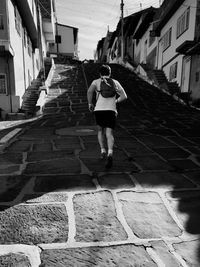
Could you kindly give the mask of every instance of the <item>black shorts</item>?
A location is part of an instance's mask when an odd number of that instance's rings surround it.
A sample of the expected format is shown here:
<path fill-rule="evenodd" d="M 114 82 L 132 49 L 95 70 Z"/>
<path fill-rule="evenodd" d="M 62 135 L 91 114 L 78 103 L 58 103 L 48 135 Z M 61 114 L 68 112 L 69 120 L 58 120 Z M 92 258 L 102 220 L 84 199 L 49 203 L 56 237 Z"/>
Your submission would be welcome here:
<path fill-rule="evenodd" d="M 96 124 L 103 128 L 109 128 L 114 129 L 116 124 L 116 115 L 115 111 L 112 111 L 109 110 L 105 111 L 96 111 L 94 112 L 96 121 Z"/>

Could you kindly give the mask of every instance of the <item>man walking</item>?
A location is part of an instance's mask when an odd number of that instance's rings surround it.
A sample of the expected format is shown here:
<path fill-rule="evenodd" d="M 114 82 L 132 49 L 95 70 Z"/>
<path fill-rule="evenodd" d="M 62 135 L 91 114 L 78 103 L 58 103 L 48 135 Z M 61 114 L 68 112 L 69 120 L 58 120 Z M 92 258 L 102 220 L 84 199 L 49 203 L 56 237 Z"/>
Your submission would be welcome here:
<path fill-rule="evenodd" d="M 114 140 L 113 131 L 115 127 L 117 114 L 117 109 L 116 107 L 117 103 L 124 101 L 127 97 L 126 93 L 120 83 L 116 80 L 110 79 L 111 73 L 111 68 L 107 65 L 102 65 L 99 71 L 100 77 L 92 82 L 88 90 L 87 95 L 89 108 L 90 112 L 94 111 L 96 123 L 98 127 L 98 140 L 101 150 L 101 159 L 106 159 L 107 155 L 106 168 L 111 168 L 113 163 L 113 154 Z M 115 93 L 111 96 L 106 96 L 103 94 L 102 83 L 105 83 L 112 88 L 112 84 L 108 82 L 112 82 L 115 89 Z M 94 92 L 96 95 L 96 102 L 95 107 L 92 102 Z M 107 145 L 108 150 L 106 154 L 106 146 Z"/>

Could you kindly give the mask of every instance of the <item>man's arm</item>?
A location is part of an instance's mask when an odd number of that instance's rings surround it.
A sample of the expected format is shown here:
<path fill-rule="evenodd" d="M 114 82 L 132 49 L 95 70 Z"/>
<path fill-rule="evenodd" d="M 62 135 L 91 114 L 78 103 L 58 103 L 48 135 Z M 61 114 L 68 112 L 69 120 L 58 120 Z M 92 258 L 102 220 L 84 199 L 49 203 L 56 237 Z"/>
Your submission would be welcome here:
<path fill-rule="evenodd" d="M 117 82 L 117 90 L 116 90 L 119 95 L 119 96 L 116 100 L 117 103 L 121 102 L 127 99 L 127 95 L 124 89 L 118 81 Z"/>
<path fill-rule="evenodd" d="M 89 109 L 91 112 L 94 110 L 94 106 L 92 102 L 93 98 L 93 95 L 95 91 L 96 87 L 96 86 L 93 81 L 92 83 L 88 89 L 87 93 L 87 97 Z"/>

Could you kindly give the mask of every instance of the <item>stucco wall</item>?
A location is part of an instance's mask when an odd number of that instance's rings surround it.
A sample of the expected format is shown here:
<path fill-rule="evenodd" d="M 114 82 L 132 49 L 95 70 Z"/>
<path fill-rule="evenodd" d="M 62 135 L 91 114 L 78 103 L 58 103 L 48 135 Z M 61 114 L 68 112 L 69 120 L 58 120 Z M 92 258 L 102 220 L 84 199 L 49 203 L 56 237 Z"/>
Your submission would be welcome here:
<path fill-rule="evenodd" d="M 181 86 L 181 77 L 182 65 L 183 55 L 179 55 L 176 51 L 176 48 L 182 44 L 185 40 L 194 40 L 195 32 L 195 30 L 196 8 L 190 8 L 189 26 L 188 30 L 187 30 L 177 39 L 176 35 L 177 27 L 177 21 L 178 19 L 189 6 L 194 6 L 196 1 L 197 0 L 186 0 L 175 13 L 164 27 L 161 32 L 160 40 L 159 45 L 159 52 L 160 50 L 159 57 L 158 68 L 163 68 L 164 71 L 168 79 L 169 77 L 169 73 L 170 67 L 176 60 L 178 64 L 178 69 L 176 81 L 178 82 L 179 86 Z M 162 42 L 162 38 L 164 35 L 170 28 L 172 28 L 171 39 L 171 46 L 169 47 L 164 51 L 163 52 Z"/>

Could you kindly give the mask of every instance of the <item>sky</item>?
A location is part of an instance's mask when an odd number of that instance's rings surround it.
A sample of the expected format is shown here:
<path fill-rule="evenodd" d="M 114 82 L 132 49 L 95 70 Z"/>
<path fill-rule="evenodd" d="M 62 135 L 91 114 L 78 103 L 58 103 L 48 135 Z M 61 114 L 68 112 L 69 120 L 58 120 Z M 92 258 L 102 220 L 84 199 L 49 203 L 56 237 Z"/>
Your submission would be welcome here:
<path fill-rule="evenodd" d="M 116 29 L 119 20 L 121 15 L 121 11 L 120 6 L 122 0 L 55 0 L 56 4 L 56 11 L 58 23 L 78 28 L 78 54 L 80 60 L 89 59 L 94 59 L 94 52 L 96 49 L 98 41 L 102 38 L 106 36 L 108 29 L 112 32 Z M 160 0 L 123 0 L 124 4 L 124 17 L 134 13 L 151 6 L 158 7 Z"/>

